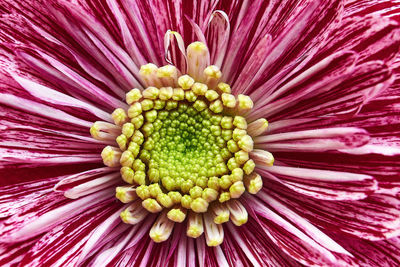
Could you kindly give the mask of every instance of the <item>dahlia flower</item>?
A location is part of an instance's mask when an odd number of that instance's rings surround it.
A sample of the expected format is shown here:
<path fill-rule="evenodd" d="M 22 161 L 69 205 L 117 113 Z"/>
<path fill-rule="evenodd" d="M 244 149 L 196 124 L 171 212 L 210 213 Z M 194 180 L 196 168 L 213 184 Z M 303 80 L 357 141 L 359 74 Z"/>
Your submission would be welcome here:
<path fill-rule="evenodd" d="M 320 0 L 260 1 L 54 0 L 0 0 L 0 45 L 0 265 L 11 266 L 301 266 L 400 266 L 400 177 L 398 52 L 400 43 L 399 8 L 397 1 L 360 1 Z"/>

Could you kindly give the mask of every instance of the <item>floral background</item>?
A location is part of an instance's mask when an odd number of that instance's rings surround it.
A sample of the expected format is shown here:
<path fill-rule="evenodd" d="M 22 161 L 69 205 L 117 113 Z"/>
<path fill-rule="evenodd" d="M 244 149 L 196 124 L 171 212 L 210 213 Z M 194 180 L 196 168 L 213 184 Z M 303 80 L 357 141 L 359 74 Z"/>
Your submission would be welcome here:
<path fill-rule="evenodd" d="M 398 266 L 400 262 L 399 250 L 400 218 L 400 163 L 400 97 L 398 69 L 400 1 L 341 1 L 337 0 L 303 1 L 257 1 L 55 0 L 0 0 L 0 265 L 42 266 L 91 264 L 130 265 L 270 266 L 329 265 Z M 156 244 L 148 237 L 148 230 L 155 218 L 150 216 L 139 226 L 124 225 L 118 217 L 122 206 L 114 197 L 114 184 L 99 184 L 83 188 L 78 185 L 116 171 L 103 166 L 100 154 L 104 144 L 91 138 L 88 130 L 95 120 L 109 120 L 109 115 L 114 109 L 123 105 L 125 93 L 135 87 L 141 88 L 138 73 L 140 66 L 149 62 L 160 65 L 172 63 L 180 69 L 185 69 L 184 51 L 173 33 L 167 30 L 179 31 L 185 44 L 198 40 L 208 44 L 212 63 L 220 67 L 226 81 L 230 83 L 234 93 L 245 93 L 256 99 L 254 112 L 249 115 L 250 120 L 265 116 L 270 123 L 268 135 L 274 136 L 276 140 L 257 144 L 272 151 L 276 160 L 274 166 L 260 171 L 264 180 L 264 189 L 256 197 L 246 196 L 245 201 L 250 217 L 246 225 L 239 228 L 229 224 L 225 227 L 225 241 L 220 247 L 208 248 L 202 238 L 194 240 L 183 235 L 184 226 L 177 226 L 168 242 Z"/>

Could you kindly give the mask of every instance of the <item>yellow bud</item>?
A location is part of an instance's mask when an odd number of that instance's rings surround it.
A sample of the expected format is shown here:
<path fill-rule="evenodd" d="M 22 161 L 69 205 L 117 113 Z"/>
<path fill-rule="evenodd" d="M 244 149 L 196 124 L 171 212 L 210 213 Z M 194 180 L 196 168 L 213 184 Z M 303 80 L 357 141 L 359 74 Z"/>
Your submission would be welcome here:
<path fill-rule="evenodd" d="M 256 194 L 261 190 L 263 186 L 263 182 L 261 176 L 258 174 L 254 172 L 244 177 L 244 183 L 248 192 L 251 194 Z"/>
<path fill-rule="evenodd" d="M 232 185 L 229 189 L 231 198 L 238 198 L 244 193 L 245 189 L 244 185 L 242 181 L 238 181 L 233 184 Z"/>
<path fill-rule="evenodd" d="M 104 164 L 109 167 L 115 167 L 120 166 L 121 150 L 117 148 L 109 146 L 107 146 L 102 150 L 101 155 Z"/>
<path fill-rule="evenodd" d="M 253 102 L 249 96 L 241 94 L 239 94 L 238 97 L 238 103 L 239 103 L 238 107 L 243 110 L 247 110 L 253 108 Z"/>
<path fill-rule="evenodd" d="M 254 137 L 258 136 L 267 131 L 268 126 L 268 122 L 266 119 L 262 118 L 253 122 L 248 125 L 247 130 L 248 134 Z"/>
<path fill-rule="evenodd" d="M 247 152 L 251 152 L 253 149 L 254 144 L 253 139 L 248 135 L 244 135 L 238 142 L 239 148 Z"/>
<path fill-rule="evenodd" d="M 136 199 L 137 199 L 136 189 L 130 186 L 119 186 L 117 187 L 116 188 L 116 198 L 120 200 L 120 201 L 124 203 L 128 203 Z"/>
<path fill-rule="evenodd" d="M 194 238 L 196 238 L 198 237 L 204 232 L 203 221 L 202 215 L 192 211 L 189 212 L 189 213 L 187 225 L 187 236 Z"/>
<path fill-rule="evenodd" d="M 130 184 L 133 184 L 134 182 L 133 178 L 134 174 L 134 171 L 129 167 L 122 167 L 120 170 L 121 175 L 123 180 L 126 182 Z"/>
<path fill-rule="evenodd" d="M 205 95 L 205 93 L 206 93 L 208 89 L 207 85 L 206 85 L 202 83 L 196 83 L 198 82 L 194 83 L 192 87 L 192 91 L 197 95 Z"/>
<path fill-rule="evenodd" d="M 231 95 L 233 94 L 222 93 L 221 98 L 224 106 L 231 108 L 234 108 L 236 105 L 236 101 L 235 96 Z"/>
<path fill-rule="evenodd" d="M 193 200 L 190 206 L 191 209 L 195 212 L 199 213 L 203 213 L 207 211 L 209 203 L 207 201 L 200 197 Z"/>
<path fill-rule="evenodd" d="M 160 87 L 159 98 L 162 100 L 170 100 L 168 99 L 172 98 L 173 94 L 173 88 L 171 87 L 162 87 L 161 89 Z"/>
<path fill-rule="evenodd" d="M 166 210 L 161 214 L 160 214 L 150 230 L 149 234 L 152 240 L 157 243 L 162 242 L 168 239 L 172 232 L 172 231 L 174 224 L 171 220 L 168 219 Z"/>
<path fill-rule="evenodd" d="M 142 112 L 142 107 L 140 103 L 138 102 L 133 103 L 131 106 L 130 106 L 128 110 L 128 114 L 129 118 L 133 118 L 141 114 Z"/>
<path fill-rule="evenodd" d="M 193 78 L 188 75 L 183 75 L 178 78 L 178 83 L 180 87 L 184 90 L 187 90 L 191 88 L 194 83 L 195 82 Z"/>
<path fill-rule="evenodd" d="M 139 100 L 142 96 L 141 91 L 139 89 L 135 88 L 136 89 L 133 89 L 127 93 L 126 94 L 126 100 L 127 104 L 131 105 L 133 103 Z"/>
<path fill-rule="evenodd" d="M 158 98 L 159 93 L 159 89 L 155 87 L 150 87 L 146 88 L 143 92 L 143 97 L 147 99 L 151 99 L 154 100 Z"/>
<path fill-rule="evenodd" d="M 218 87 L 218 88 L 221 92 L 229 94 L 230 92 L 231 94 L 231 89 L 229 85 L 230 84 L 227 84 L 222 82 L 220 83 L 219 83 L 217 87 Z"/>
<path fill-rule="evenodd" d="M 126 122 L 127 122 L 128 118 L 128 117 L 124 109 L 120 108 L 116 108 L 111 115 L 113 120 L 116 125 L 121 126 Z"/>
<path fill-rule="evenodd" d="M 184 209 L 180 207 L 181 208 L 174 208 L 170 210 L 167 214 L 167 217 L 172 221 L 180 223 L 184 221 L 186 217 L 186 209 Z"/>
<path fill-rule="evenodd" d="M 157 213 L 161 211 L 162 209 L 162 208 L 158 202 L 155 199 L 149 198 L 146 199 L 142 201 L 142 206 L 147 210 L 152 213 Z"/>

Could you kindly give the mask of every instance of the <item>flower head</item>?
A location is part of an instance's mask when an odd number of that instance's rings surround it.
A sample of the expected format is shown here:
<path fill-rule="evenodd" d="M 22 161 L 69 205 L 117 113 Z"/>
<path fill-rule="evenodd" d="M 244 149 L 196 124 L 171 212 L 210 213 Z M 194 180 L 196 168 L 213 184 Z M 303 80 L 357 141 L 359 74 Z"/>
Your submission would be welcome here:
<path fill-rule="evenodd" d="M 184 1 L 89 0 L 69 1 L 62 0 L 36 1 L 5 0 L 0 2 L 0 80 L 0 265 L 87 265 L 266 266 L 356 266 L 399 265 L 400 205 L 399 198 L 398 50 L 400 45 L 399 6 L 393 1 L 257 1 L 201 1 L 196 4 Z"/>

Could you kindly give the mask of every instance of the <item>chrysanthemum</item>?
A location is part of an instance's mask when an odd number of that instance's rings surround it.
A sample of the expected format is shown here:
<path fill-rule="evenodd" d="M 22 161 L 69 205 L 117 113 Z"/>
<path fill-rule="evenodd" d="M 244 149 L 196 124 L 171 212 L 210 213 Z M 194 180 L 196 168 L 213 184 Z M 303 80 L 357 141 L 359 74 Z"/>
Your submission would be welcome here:
<path fill-rule="evenodd" d="M 49 0 L 0 0 L 0 115 L 0 265 L 41 266 L 115 265 L 120 266 L 396 266 L 400 265 L 400 190 L 399 163 L 400 108 L 396 59 L 400 43 L 399 4 L 394 1 L 356 1 L 344 3 L 338 0 L 268 1 Z"/>

